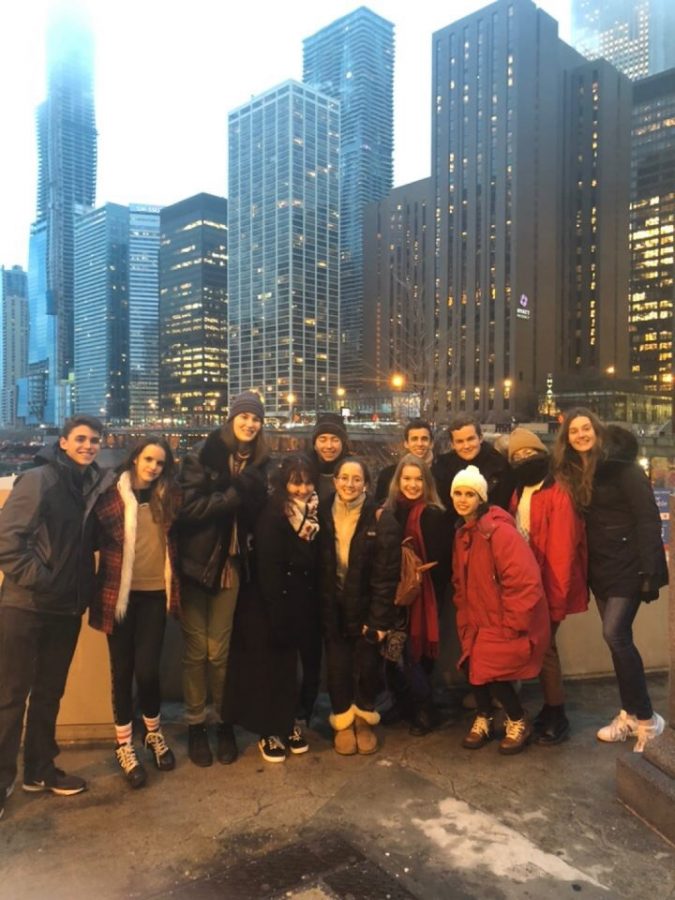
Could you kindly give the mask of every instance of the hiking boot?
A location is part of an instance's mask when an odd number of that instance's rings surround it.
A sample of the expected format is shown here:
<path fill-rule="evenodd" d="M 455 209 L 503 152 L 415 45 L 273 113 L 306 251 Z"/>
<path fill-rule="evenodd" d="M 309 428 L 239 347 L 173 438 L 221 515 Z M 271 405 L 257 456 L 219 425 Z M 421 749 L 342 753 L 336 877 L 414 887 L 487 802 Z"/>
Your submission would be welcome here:
<path fill-rule="evenodd" d="M 279 737 L 275 736 L 261 737 L 258 743 L 258 747 L 264 760 L 271 763 L 280 763 L 285 761 L 286 757 L 286 747 Z"/>
<path fill-rule="evenodd" d="M 481 714 L 477 714 L 469 731 L 462 741 L 462 746 L 467 749 L 479 749 L 492 740 L 494 736 L 492 724 L 492 718 Z"/>
<path fill-rule="evenodd" d="M 334 738 L 334 749 L 340 755 L 355 755 L 358 751 L 355 731 L 353 725 L 344 729 L 335 731 Z"/>
<path fill-rule="evenodd" d="M 286 744 L 291 753 L 297 755 L 303 754 L 309 750 L 309 745 L 305 737 L 302 732 L 300 725 L 296 722 L 291 733 L 288 737 Z"/>
<path fill-rule="evenodd" d="M 533 723 L 533 728 L 535 733 L 534 742 L 541 746 L 554 746 L 563 742 L 569 737 L 570 729 L 570 724 L 564 712 L 564 705 L 552 707 L 545 707 Z"/>
<path fill-rule="evenodd" d="M 598 730 L 596 736 L 600 740 L 606 742 L 615 742 L 624 741 L 629 737 L 636 737 L 638 733 L 638 720 L 634 715 L 628 714 L 625 710 L 621 709 L 618 715 L 607 725 Z"/>
<path fill-rule="evenodd" d="M 637 732 L 637 740 L 633 751 L 639 753 L 643 752 L 646 744 L 651 740 L 663 733 L 665 725 L 664 719 L 658 713 L 654 712 L 652 718 L 648 723 L 644 724 L 638 721 Z"/>
<path fill-rule="evenodd" d="M 505 736 L 499 744 L 499 753 L 506 755 L 513 755 L 522 752 L 532 736 L 532 726 L 524 717 L 514 721 L 507 716 L 505 718 Z"/>
<path fill-rule="evenodd" d="M 220 763 L 226 765 L 232 764 L 238 758 L 238 750 L 235 738 L 233 726 L 228 723 L 220 723 L 217 727 L 217 758 Z"/>
<path fill-rule="evenodd" d="M 87 785 L 84 779 L 74 775 L 67 775 L 64 771 L 57 768 L 52 763 L 41 778 L 24 778 L 23 790 L 27 792 L 40 792 L 49 791 L 60 796 L 68 796 L 80 793 L 87 789 Z"/>
<path fill-rule="evenodd" d="M 201 723 L 188 726 L 188 755 L 193 764 L 202 767 L 207 767 L 212 765 L 213 761 L 213 756 L 209 745 L 207 731 L 205 723 Z"/>
<path fill-rule="evenodd" d="M 144 742 L 144 747 L 152 753 L 156 767 L 160 771 L 169 771 L 175 769 L 175 758 L 173 753 L 166 743 L 163 735 L 160 730 L 147 732 Z"/>
<path fill-rule="evenodd" d="M 134 789 L 140 788 L 145 784 L 147 776 L 146 770 L 138 760 L 133 745 L 126 743 L 116 745 L 115 753 L 116 759 L 129 785 Z"/>
<path fill-rule="evenodd" d="M 354 722 L 354 730 L 357 750 L 359 754 L 367 755 L 376 752 L 378 748 L 378 742 L 377 737 L 373 730 L 371 725 L 364 719 L 357 715 Z"/>

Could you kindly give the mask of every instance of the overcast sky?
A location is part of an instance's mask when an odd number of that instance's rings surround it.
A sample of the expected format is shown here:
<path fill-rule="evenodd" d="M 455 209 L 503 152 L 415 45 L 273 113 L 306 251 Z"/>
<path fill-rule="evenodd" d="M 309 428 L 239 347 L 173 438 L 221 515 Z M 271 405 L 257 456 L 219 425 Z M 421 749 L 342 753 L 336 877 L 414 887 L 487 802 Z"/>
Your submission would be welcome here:
<path fill-rule="evenodd" d="M 95 80 L 98 151 L 97 206 L 105 202 L 169 204 L 201 191 L 227 195 L 227 113 L 249 98 L 289 78 L 302 78 L 302 39 L 356 8 L 359 0 L 303 0 L 240 2 L 233 0 L 191 0 L 176 5 L 163 0 L 84 0 L 79 4 L 88 11 L 95 39 Z M 35 214 L 36 172 L 35 108 L 45 95 L 45 29 L 50 0 L 6 0 L 0 10 L 0 117 L 0 265 L 27 264 L 29 229 Z M 395 24 L 395 184 L 406 184 L 430 173 L 430 129 L 431 33 L 486 4 L 478 0 L 374 0 L 365 5 Z M 538 4 L 560 22 L 560 36 L 569 39 L 569 0 L 543 0 Z"/>

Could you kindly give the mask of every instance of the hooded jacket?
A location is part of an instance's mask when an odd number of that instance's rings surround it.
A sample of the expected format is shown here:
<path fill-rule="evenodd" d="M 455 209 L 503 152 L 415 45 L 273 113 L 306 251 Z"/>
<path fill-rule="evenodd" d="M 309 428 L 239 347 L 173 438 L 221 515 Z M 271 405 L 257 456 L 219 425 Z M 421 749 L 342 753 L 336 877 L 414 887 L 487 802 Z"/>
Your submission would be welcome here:
<path fill-rule="evenodd" d="M 39 612 L 80 616 L 90 602 L 94 588 L 94 523 L 92 512 L 96 500 L 115 477 L 111 471 L 104 474 L 95 462 L 83 469 L 69 459 L 56 442 L 40 451 L 36 457 L 37 467 L 22 473 L 17 479 L 0 515 L 0 569 L 6 575 L 0 588 L 0 604 Z"/>
<path fill-rule="evenodd" d="M 469 682 L 477 686 L 497 680 L 529 679 L 539 674 L 545 652 L 550 643 L 549 612 L 536 559 L 523 537 L 517 532 L 512 517 L 500 508 L 490 506 L 482 516 L 459 527 L 455 537 L 453 560 L 454 603 L 457 609 L 457 627 L 462 653 L 458 666 L 469 660 Z"/>
<path fill-rule="evenodd" d="M 604 599 L 610 596 L 639 597 L 646 601 L 656 599 L 660 587 L 668 583 L 668 572 L 662 540 L 660 516 L 648 478 L 636 461 L 638 450 L 637 440 L 632 433 L 618 426 L 608 426 L 603 458 L 598 462 L 594 478 L 591 502 L 585 513 L 589 559 L 589 581 L 594 594 Z"/>

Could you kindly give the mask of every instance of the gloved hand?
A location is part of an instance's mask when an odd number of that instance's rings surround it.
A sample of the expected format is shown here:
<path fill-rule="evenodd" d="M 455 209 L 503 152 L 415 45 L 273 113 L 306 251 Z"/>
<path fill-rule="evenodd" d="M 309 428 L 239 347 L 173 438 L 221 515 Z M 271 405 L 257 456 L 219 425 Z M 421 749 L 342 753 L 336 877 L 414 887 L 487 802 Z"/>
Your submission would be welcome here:
<path fill-rule="evenodd" d="M 641 602 L 651 602 L 659 598 L 659 589 L 653 586 L 650 577 L 642 572 L 641 577 L 642 578 L 639 593 L 639 598 Z"/>
<path fill-rule="evenodd" d="M 254 466 L 247 466 L 233 480 L 232 485 L 243 498 L 248 494 L 260 495 L 266 493 L 267 487 L 267 483 L 265 473 L 260 469 Z"/>

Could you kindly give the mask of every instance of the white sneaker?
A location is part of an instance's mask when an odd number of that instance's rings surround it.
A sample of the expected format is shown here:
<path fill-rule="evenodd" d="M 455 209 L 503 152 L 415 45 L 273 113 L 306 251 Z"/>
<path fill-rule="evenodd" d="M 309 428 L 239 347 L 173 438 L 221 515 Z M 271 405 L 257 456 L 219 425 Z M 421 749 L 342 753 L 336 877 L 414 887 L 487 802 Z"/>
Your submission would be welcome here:
<path fill-rule="evenodd" d="M 634 715 L 628 714 L 625 710 L 621 709 L 619 714 L 606 726 L 599 729 L 596 736 L 600 740 L 606 742 L 613 742 L 624 741 L 629 737 L 636 737 L 638 733 L 638 720 Z"/>
<path fill-rule="evenodd" d="M 655 712 L 652 718 L 648 724 L 644 724 L 638 723 L 636 744 L 634 748 L 634 752 L 642 753 L 647 742 L 660 735 L 664 731 L 665 723 L 663 717 Z"/>

